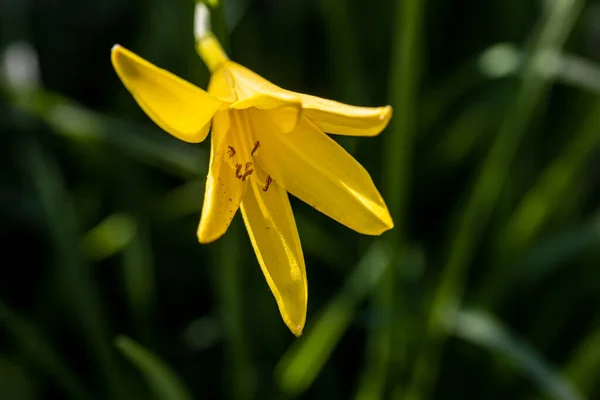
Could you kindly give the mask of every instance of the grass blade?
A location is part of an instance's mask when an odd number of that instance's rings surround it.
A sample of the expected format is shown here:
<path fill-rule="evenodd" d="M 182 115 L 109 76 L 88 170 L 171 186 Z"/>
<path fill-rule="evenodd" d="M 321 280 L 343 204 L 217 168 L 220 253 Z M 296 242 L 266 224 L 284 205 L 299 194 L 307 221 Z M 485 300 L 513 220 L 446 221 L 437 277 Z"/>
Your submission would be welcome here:
<path fill-rule="evenodd" d="M 231 382 L 230 389 L 234 399 L 239 400 L 252 399 L 255 388 L 254 370 L 250 361 L 248 344 L 244 334 L 245 330 L 243 319 L 243 286 L 241 270 L 243 263 L 240 247 L 242 231 L 239 217 L 232 222 L 225 237 L 221 238 L 218 244 L 218 265 L 215 285 L 217 289 L 218 303 L 220 307 L 220 315 L 224 328 L 229 373 L 227 379 Z"/>
<path fill-rule="evenodd" d="M 124 250 L 132 241 L 136 233 L 136 226 L 134 221 L 128 214 L 116 213 L 107 217 L 86 234 L 82 240 L 83 251 L 90 260 L 96 261 L 104 259 Z"/>
<path fill-rule="evenodd" d="M 63 387 L 70 398 L 75 399 L 91 399 L 94 397 L 80 383 L 75 373 L 65 364 L 59 355 L 47 341 L 42 333 L 28 322 L 11 310 L 0 300 L 0 325 L 4 325 L 21 351 L 25 356 L 30 361 L 45 374 L 53 378 Z"/>
<path fill-rule="evenodd" d="M 149 351 L 128 337 L 122 336 L 118 336 L 115 340 L 115 345 L 121 352 L 140 372 L 155 396 L 156 400 L 193 400 L 194 398 L 186 387 L 172 370 L 157 357 Z"/>
<path fill-rule="evenodd" d="M 445 321 L 446 329 L 457 337 L 495 353 L 499 356 L 508 359 L 546 395 L 555 400 L 584 400 L 570 383 L 564 379 L 529 345 L 509 330 L 493 317 L 482 312 L 471 310 L 459 310 L 456 314 L 451 313 Z"/>
<path fill-rule="evenodd" d="M 356 308 L 360 301 L 377 286 L 388 270 L 392 261 L 392 255 L 381 242 L 376 242 L 368 250 L 347 280 L 343 288 L 310 322 L 303 336 L 294 342 L 279 361 L 275 371 L 277 381 L 281 389 L 289 395 L 299 395 L 310 387 L 331 355 L 344 333 L 348 328 L 355 314 Z M 388 320 L 382 324 L 389 325 L 390 321 Z"/>
<path fill-rule="evenodd" d="M 584 395 L 591 395 L 591 392 L 597 384 L 600 373 L 600 326 L 596 320 L 596 328 L 578 345 L 571 358 L 564 369 L 564 374 L 570 378 L 573 382 L 581 391 Z"/>
<path fill-rule="evenodd" d="M 155 129 L 147 128 L 96 112 L 85 108 L 64 97 L 37 87 L 33 92 L 21 93 L 11 93 L 10 98 L 17 108 L 39 118 L 52 127 L 55 133 L 83 145 L 98 144 L 103 144 L 116 147 L 121 152 L 128 155 L 138 161 L 158 167 L 185 178 L 202 176 L 206 174 L 208 166 L 208 153 L 204 148 L 190 146 L 180 142 L 164 133 L 160 133 Z"/>
<path fill-rule="evenodd" d="M 95 284 L 90 275 L 90 266 L 83 261 L 83 255 L 80 249 L 80 237 L 72 204 L 57 165 L 42 149 L 36 142 L 30 142 L 23 152 L 26 166 L 44 211 L 50 234 L 55 243 L 58 265 L 56 271 L 57 286 L 64 297 L 65 305 L 73 314 L 73 321 L 89 343 L 104 375 L 111 398 L 118 399 L 123 397 L 123 391 L 117 366 L 110 344 L 107 318 Z"/>
<path fill-rule="evenodd" d="M 413 145 L 416 134 L 418 107 L 418 93 L 420 82 L 422 22 L 425 4 L 425 0 L 400 0 L 393 3 L 395 24 L 392 49 L 389 99 L 396 113 L 401 112 L 401 117 L 392 118 L 390 127 L 384 135 L 383 169 L 384 173 L 384 195 L 395 223 L 395 228 L 387 234 L 386 238 L 391 248 L 397 249 L 395 256 L 398 260 L 404 257 L 406 230 L 405 224 L 412 172 Z M 382 398 L 391 362 L 396 373 L 403 374 L 405 366 L 405 331 L 400 327 L 405 324 L 403 295 L 396 284 L 397 280 L 393 269 L 389 269 L 385 278 L 381 280 L 380 287 L 373 292 L 372 303 L 373 308 L 388 314 L 385 318 L 395 322 L 374 327 L 370 330 L 366 350 L 367 365 L 359 381 L 357 396 L 361 400 Z"/>
<path fill-rule="evenodd" d="M 583 1 L 573 0 L 557 0 L 546 6 L 537 28 L 532 37 L 533 43 L 529 56 L 524 64 L 522 79 L 513 103 L 499 129 L 497 136 L 476 180 L 472 190 L 456 225 L 452 227 L 449 252 L 438 286 L 435 290 L 426 325 L 425 341 L 415 366 L 414 373 L 409 391 L 409 399 L 427 398 L 434 385 L 439 367 L 439 358 L 445 334 L 441 326 L 442 316 L 461 299 L 466 271 L 476 248 L 480 232 L 489 218 L 500 195 L 518 146 L 527 129 L 536 107 L 544 97 L 552 81 L 544 69 L 548 65 L 543 62 L 550 55 L 560 52 L 583 6 Z"/>
<path fill-rule="evenodd" d="M 509 263 L 510 259 L 532 245 L 535 239 L 549 223 L 557 209 L 571 197 L 580 183 L 580 179 L 594 150 L 600 143 L 600 133 L 597 128 L 600 123 L 600 101 L 597 101 L 591 108 L 581 127 L 568 143 L 562 153 L 549 165 L 545 169 L 535 184 L 525 195 L 500 234 L 495 245 L 495 253 L 492 259 L 497 261 L 490 269 L 488 281 L 484 283 L 485 291 L 481 296 L 484 302 L 493 305 L 506 291 L 514 267 Z"/>

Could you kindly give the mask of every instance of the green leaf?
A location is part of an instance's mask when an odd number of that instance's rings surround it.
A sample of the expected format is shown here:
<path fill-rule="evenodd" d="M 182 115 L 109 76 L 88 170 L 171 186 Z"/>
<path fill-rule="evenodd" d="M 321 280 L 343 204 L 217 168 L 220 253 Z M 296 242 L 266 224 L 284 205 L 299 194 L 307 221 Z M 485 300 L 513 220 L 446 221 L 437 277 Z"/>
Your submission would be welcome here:
<path fill-rule="evenodd" d="M 581 390 L 583 394 L 590 395 L 598 381 L 598 376 L 600 376 L 600 326 L 597 319 L 593 325 L 595 327 L 592 332 L 579 343 L 571 358 L 564 368 L 564 374 L 572 379 L 573 383 Z"/>
<path fill-rule="evenodd" d="M 193 400 L 193 397 L 183 383 L 172 370 L 153 354 L 142 346 L 126 336 L 118 336 L 115 340 L 115 345 L 121 352 L 140 372 L 157 400 Z"/>
<path fill-rule="evenodd" d="M 125 249 L 132 241 L 136 233 L 136 225 L 130 215 L 120 213 L 116 213 L 107 217 L 85 235 L 82 240 L 83 249 L 89 259 L 96 261 L 104 259 L 113 255 Z"/>
<path fill-rule="evenodd" d="M 594 93 L 600 93 L 600 66 L 596 63 L 592 61 L 576 55 L 562 52 L 554 54 L 546 58 L 547 64 L 543 71 L 546 76 L 564 84 Z M 508 43 L 499 43 L 490 47 L 481 54 L 478 59 L 479 70 L 486 78 L 501 78 L 512 75 L 517 74 L 523 66 L 526 54 L 515 45 Z"/>
<path fill-rule="evenodd" d="M 55 283 L 57 294 L 63 296 L 64 308 L 71 314 L 69 319 L 80 332 L 92 349 L 97 363 L 100 367 L 110 396 L 115 399 L 124 398 L 123 382 L 110 343 L 110 336 L 108 326 L 108 318 L 104 304 L 100 300 L 100 295 L 97 285 L 91 275 L 91 269 L 86 263 L 80 248 L 80 235 L 76 216 L 70 195 L 67 190 L 58 165 L 51 155 L 36 142 L 31 141 L 26 143 L 22 151 L 24 163 L 44 212 L 49 234 L 53 240 L 56 253 L 56 279 Z"/>
<path fill-rule="evenodd" d="M 390 252 L 382 242 L 375 242 L 369 249 L 360 261 L 346 282 L 342 290 L 309 322 L 303 336 L 294 342 L 281 358 L 275 371 L 277 381 L 282 390 L 288 394 L 299 395 L 309 388 L 317 377 L 329 358 L 353 319 L 359 302 L 379 283 L 380 279 L 390 266 L 392 258 Z"/>
<path fill-rule="evenodd" d="M 499 321 L 489 314 L 474 310 L 463 310 L 446 314 L 445 325 L 446 329 L 457 337 L 475 345 L 482 347 L 509 361 L 540 389 L 539 390 L 550 398 L 557 400 L 584 400 L 574 387 L 549 365 L 529 344 L 513 333 Z"/>
<path fill-rule="evenodd" d="M 81 384 L 76 374 L 64 363 L 63 359 L 47 340 L 43 332 L 39 331 L 36 327 L 13 311 L 0 300 L 0 327 L 4 326 L 26 359 L 31 361 L 33 365 L 45 374 L 55 379 L 58 383 L 68 394 L 70 398 L 77 399 L 87 399 L 92 398 L 91 394 Z"/>
<path fill-rule="evenodd" d="M 41 119 L 52 127 L 54 132 L 83 146 L 91 144 L 103 144 L 117 148 L 123 153 L 141 162 L 161 168 L 185 178 L 201 176 L 206 175 L 208 164 L 208 153 L 204 148 L 191 146 L 181 142 L 156 129 L 151 129 L 87 109 L 64 97 L 42 89 L 37 89 L 32 93 L 25 95 L 18 93 L 11 93 L 13 101 L 18 108 Z"/>
<path fill-rule="evenodd" d="M 526 135 L 540 103 L 544 101 L 554 80 L 546 71 L 548 56 L 561 52 L 574 27 L 585 2 L 581 0 L 555 0 L 550 7 L 545 8 L 534 31 L 529 38 L 532 44 L 521 71 L 521 81 L 505 116 L 499 125 L 497 134 L 484 162 L 478 170 L 473 186 L 469 190 L 457 216 L 449 231 L 449 250 L 441 269 L 442 273 L 433 295 L 429 313 L 426 317 L 426 339 L 413 369 L 414 373 L 408 391 L 408 396 L 416 399 L 427 398 L 432 389 L 437 378 L 446 331 L 442 327 L 442 318 L 446 309 L 451 307 L 463 297 L 465 288 L 466 274 L 472 262 L 481 240 L 481 234 L 496 207 L 510 174 L 512 164 L 520 144 Z"/>

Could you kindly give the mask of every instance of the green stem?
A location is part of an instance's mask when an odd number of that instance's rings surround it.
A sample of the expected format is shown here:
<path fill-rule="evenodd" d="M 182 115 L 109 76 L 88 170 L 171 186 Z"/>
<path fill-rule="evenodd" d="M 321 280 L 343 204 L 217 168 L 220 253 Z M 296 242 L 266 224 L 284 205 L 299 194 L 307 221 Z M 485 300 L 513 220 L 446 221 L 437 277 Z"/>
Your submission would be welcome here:
<path fill-rule="evenodd" d="M 408 396 L 410 400 L 428 397 L 435 384 L 437 377 L 442 346 L 445 340 L 445 334 L 442 321 L 453 310 L 462 297 L 465 274 L 474 254 L 480 234 L 491 214 L 509 174 L 511 164 L 519 144 L 526 131 L 537 105 L 540 103 L 551 83 L 550 75 L 542 69 L 549 63 L 547 57 L 558 53 L 562 48 L 582 7 L 583 0 L 557 0 L 547 7 L 533 36 L 533 44 L 530 55 L 524 66 L 521 83 L 506 117 L 501 125 L 497 136 L 476 180 L 470 195 L 455 227 L 451 232 L 452 239 L 446 263 L 442 271 L 440 282 L 434 294 L 427 322 L 425 340 L 420 356 L 417 360 Z"/>

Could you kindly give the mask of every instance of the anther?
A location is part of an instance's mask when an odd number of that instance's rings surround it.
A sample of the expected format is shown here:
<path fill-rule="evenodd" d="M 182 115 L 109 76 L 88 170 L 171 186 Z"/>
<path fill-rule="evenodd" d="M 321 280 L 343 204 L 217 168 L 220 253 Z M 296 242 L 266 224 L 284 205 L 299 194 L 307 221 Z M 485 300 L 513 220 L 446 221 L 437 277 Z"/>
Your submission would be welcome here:
<path fill-rule="evenodd" d="M 260 146 L 260 142 L 258 141 L 257 141 L 254 146 L 251 152 L 251 156 L 253 156 L 256 151 L 257 151 Z"/>
<path fill-rule="evenodd" d="M 247 170 L 246 170 L 244 174 L 241 179 L 242 179 L 243 183 L 246 179 L 246 178 L 250 176 L 254 171 L 253 169 L 249 169 Z"/>
<path fill-rule="evenodd" d="M 240 174 L 242 166 L 241 164 L 236 164 L 236 178 L 241 179 L 242 177 L 242 175 Z"/>
<path fill-rule="evenodd" d="M 245 165 L 245 170 L 243 175 L 241 178 L 242 181 L 245 181 L 247 177 L 251 175 L 254 171 L 252 168 L 253 164 L 252 162 L 247 162 Z"/>
<path fill-rule="evenodd" d="M 231 158 L 234 156 L 235 156 L 236 152 L 234 148 L 232 146 L 228 146 L 228 150 L 227 153 L 230 159 Z"/>
<path fill-rule="evenodd" d="M 269 187 L 271 184 L 273 180 L 272 179 L 270 176 L 271 175 L 267 175 L 265 186 L 263 189 L 264 192 L 268 191 Z"/>

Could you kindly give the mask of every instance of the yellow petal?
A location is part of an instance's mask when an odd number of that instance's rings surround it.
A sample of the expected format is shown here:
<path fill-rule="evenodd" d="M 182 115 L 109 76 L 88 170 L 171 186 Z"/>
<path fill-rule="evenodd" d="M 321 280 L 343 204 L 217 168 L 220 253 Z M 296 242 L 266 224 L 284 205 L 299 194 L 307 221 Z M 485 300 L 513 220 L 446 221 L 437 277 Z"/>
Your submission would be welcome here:
<path fill-rule="evenodd" d="M 272 121 L 277 124 L 283 132 L 289 132 L 296 126 L 302 114 L 302 102 L 300 96 L 294 93 L 285 90 L 275 85 L 248 69 L 234 62 L 229 61 L 224 64 L 223 68 L 228 70 L 231 74 L 233 78 L 235 90 L 238 99 L 236 103 L 231 104 L 231 108 L 240 110 L 253 107 L 266 110 L 272 110 Z"/>
<path fill-rule="evenodd" d="M 234 172 L 227 163 L 226 155 L 228 136 L 235 134 L 227 129 L 231 125 L 226 111 L 218 111 L 214 118 L 213 127 L 213 136 L 211 142 L 211 157 L 201 218 L 197 233 L 199 241 L 203 243 L 209 243 L 221 237 L 227 230 L 239 207 L 244 190 L 244 185 L 241 180 L 237 179 Z"/>
<path fill-rule="evenodd" d="M 251 241 L 260 265 L 269 286 L 278 304 L 282 318 L 290 330 L 297 336 L 301 335 L 305 323 L 307 304 L 307 282 L 303 255 L 294 218 L 286 191 L 274 182 L 269 187 L 267 191 L 255 183 L 257 179 L 253 179 L 243 198 L 241 208 L 243 217 Z M 257 168 L 256 174 L 259 179 L 265 179 L 264 173 Z"/>
<path fill-rule="evenodd" d="M 388 124 L 392 115 L 392 109 L 390 106 L 380 107 L 361 107 L 353 106 L 309 95 L 302 94 L 298 94 L 302 100 L 304 115 L 314 121 L 317 126 L 327 133 L 338 134 L 353 136 L 374 136 L 379 134 Z"/>
<path fill-rule="evenodd" d="M 237 96 L 234 89 L 234 83 L 233 78 L 230 73 L 226 68 L 220 68 L 211 74 L 208 89 L 208 93 L 213 96 L 218 98 L 227 103 L 232 103 L 237 100 Z"/>
<path fill-rule="evenodd" d="M 211 118 L 223 103 L 201 89 L 163 69 L 159 68 L 119 45 L 115 45 L 112 50 L 111 60 L 114 68 L 123 83 L 141 107 L 152 120 L 164 130 L 181 140 L 192 143 L 200 142 L 205 139 L 209 131 Z"/>
<path fill-rule="evenodd" d="M 296 129 L 284 135 L 277 131 L 275 126 L 271 124 L 262 111 L 253 110 L 251 114 L 254 135 L 260 141 L 261 151 L 256 158 L 259 165 L 290 193 L 337 221 L 363 234 L 378 235 L 393 227 L 393 222 L 386 206 L 367 171 L 337 143 L 306 118 L 302 120 Z"/>
<path fill-rule="evenodd" d="M 391 106 L 379 107 L 361 107 L 349 105 L 309 95 L 298 93 L 283 89 L 266 80 L 257 74 L 234 62 L 228 61 L 223 66 L 231 72 L 234 79 L 238 102 L 232 104 L 232 108 L 241 109 L 253 107 L 261 109 L 271 109 L 288 105 L 301 106 L 302 112 L 297 111 L 296 119 L 287 117 L 274 120 L 284 132 L 289 132 L 296 124 L 299 118 L 303 115 L 311 119 L 324 131 L 329 133 L 356 136 L 374 136 L 380 133 L 388 124 L 392 115 L 392 110 Z"/>

